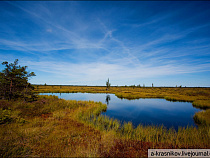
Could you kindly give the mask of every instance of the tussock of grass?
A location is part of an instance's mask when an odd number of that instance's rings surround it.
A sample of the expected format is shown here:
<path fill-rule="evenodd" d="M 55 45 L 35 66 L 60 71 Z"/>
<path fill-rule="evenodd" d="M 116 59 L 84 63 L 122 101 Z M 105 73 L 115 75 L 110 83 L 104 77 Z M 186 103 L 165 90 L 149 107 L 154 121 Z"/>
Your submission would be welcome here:
<path fill-rule="evenodd" d="M 193 105 L 193 106 L 204 109 L 206 109 L 210 108 L 210 100 L 196 100 L 192 103 Z"/>
<path fill-rule="evenodd" d="M 210 126 L 210 109 L 207 109 L 209 110 L 199 112 L 194 115 L 194 119 L 197 124 L 205 126 Z"/>

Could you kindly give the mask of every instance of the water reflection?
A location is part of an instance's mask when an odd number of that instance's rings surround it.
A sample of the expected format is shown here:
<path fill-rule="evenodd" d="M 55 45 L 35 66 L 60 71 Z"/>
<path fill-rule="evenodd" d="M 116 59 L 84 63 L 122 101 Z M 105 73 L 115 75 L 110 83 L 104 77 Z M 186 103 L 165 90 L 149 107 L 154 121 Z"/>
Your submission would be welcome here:
<path fill-rule="evenodd" d="M 168 128 L 173 127 L 177 130 L 179 126 L 185 127 L 190 126 L 196 126 L 193 119 L 193 115 L 200 110 L 193 107 L 191 103 L 187 102 L 171 102 L 164 99 L 142 99 L 130 100 L 117 98 L 114 94 L 107 94 L 103 93 L 99 94 L 83 93 L 56 93 L 52 94 L 67 100 L 90 100 L 105 103 L 109 105 L 106 112 L 102 113 L 102 115 L 106 115 L 112 118 L 118 119 L 122 122 L 127 121 L 125 122 L 131 121 L 135 127 L 139 124 L 146 125 L 163 125 Z M 44 95 L 52 95 L 49 93 L 41 93 Z"/>
<path fill-rule="evenodd" d="M 108 106 L 109 104 L 109 102 L 111 99 L 110 95 L 106 95 L 106 97 L 105 101 Z"/>

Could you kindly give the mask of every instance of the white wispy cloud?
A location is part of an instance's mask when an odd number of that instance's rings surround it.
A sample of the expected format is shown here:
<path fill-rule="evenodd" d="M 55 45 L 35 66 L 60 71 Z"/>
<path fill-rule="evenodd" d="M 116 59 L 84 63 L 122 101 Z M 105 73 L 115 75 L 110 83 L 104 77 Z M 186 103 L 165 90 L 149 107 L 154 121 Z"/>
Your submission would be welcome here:
<path fill-rule="evenodd" d="M 166 23 L 170 18 L 177 17 L 185 12 L 185 6 L 168 14 L 162 13 L 154 15 L 140 23 L 136 22 L 131 24 L 125 23 L 119 26 L 109 24 L 118 18 L 108 21 L 96 14 L 90 19 L 85 19 L 82 15 L 78 14 L 80 8 L 75 5 L 73 7 L 69 5 L 70 12 L 66 13 L 48 7 L 47 3 L 36 3 L 33 7 L 21 5 L 21 2 L 6 2 L 19 9 L 24 13 L 24 18 L 33 23 L 36 34 L 30 33 L 24 36 L 15 33 L 0 37 L 0 50 L 8 50 L 24 52 L 24 55 L 10 55 L 10 59 L 18 57 L 21 61 L 21 58 L 32 70 L 60 76 L 61 78 L 70 80 L 75 83 L 79 82 L 84 84 L 96 81 L 103 82 L 108 77 L 114 80 L 137 80 L 141 78 L 145 78 L 181 74 L 209 71 L 209 61 L 203 58 L 199 59 L 192 58 L 192 55 L 197 55 L 200 57 L 209 56 L 209 38 L 188 38 L 192 33 L 196 33 L 210 25 L 208 22 L 182 28 L 180 26 L 185 24 L 186 22 L 182 20 L 171 23 Z M 15 13 L 11 10 L 6 14 L 16 17 Z M 9 32 L 13 29 L 9 26 L 3 31 Z M 196 17 L 192 17 L 191 20 L 204 15 L 200 13 Z M 136 12 L 132 12 L 127 18 L 130 18 Z M 7 59 L 7 57 L 1 54 L 2 58 Z M 27 53 L 34 56 L 25 56 Z M 57 14 L 58 12 L 63 14 Z"/>
<path fill-rule="evenodd" d="M 60 76 L 61 78 L 65 78 L 70 81 L 76 83 L 83 83 L 85 84 L 91 81 L 93 82 L 95 81 L 99 81 L 103 83 L 105 79 L 109 77 L 113 80 L 118 80 L 119 78 L 122 80 L 137 79 L 146 78 L 169 75 L 175 75 L 180 74 L 200 72 L 208 70 L 210 66 L 210 64 L 201 64 L 197 66 L 192 67 L 191 65 L 169 65 L 171 64 L 161 66 L 157 66 L 153 67 L 152 65 L 139 65 L 135 67 L 129 67 L 122 65 L 118 64 L 98 63 L 99 62 L 84 64 L 74 64 L 67 62 L 51 62 L 47 61 L 33 62 L 29 61 L 25 63 L 31 68 L 31 69 L 48 73 L 53 74 L 56 76 Z"/>

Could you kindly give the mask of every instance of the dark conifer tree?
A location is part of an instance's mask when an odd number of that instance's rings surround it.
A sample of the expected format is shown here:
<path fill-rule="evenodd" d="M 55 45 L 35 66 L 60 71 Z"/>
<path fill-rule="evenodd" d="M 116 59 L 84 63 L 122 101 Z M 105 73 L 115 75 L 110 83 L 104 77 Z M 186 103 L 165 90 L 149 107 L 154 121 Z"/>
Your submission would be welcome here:
<path fill-rule="evenodd" d="M 20 98 L 29 99 L 34 97 L 33 91 L 33 86 L 28 82 L 28 78 L 34 76 L 35 76 L 35 74 L 34 72 L 30 72 L 30 73 L 26 71 L 27 67 L 28 66 L 18 66 L 18 59 L 17 59 L 13 62 L 15 63 L 8 64 L 8 62 L 6 61 L 1 64 L 4 65 L 5 65 L 5 69 L 0 72 L 0 98 L 3 99 L 8 99 L 8 100 Z"/>

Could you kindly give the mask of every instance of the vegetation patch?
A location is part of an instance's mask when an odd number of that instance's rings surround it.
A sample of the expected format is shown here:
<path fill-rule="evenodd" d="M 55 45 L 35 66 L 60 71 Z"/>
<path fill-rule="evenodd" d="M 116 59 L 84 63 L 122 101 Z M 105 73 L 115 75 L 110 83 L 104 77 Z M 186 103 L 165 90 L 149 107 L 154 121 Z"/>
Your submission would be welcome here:
<path fill-rule="evenodd" d="M 107 106 L 99 102 L 85 101 L 64 100 L 54 96 L 39 96 L 36 102 L 25 102 L 24 100 L 12 101 L 2 101 L 5 105 L 9 105 L 10 109 L 6 109 L 10 111 L 9 117 L 14 121 L 8 122 L 2 122 L 0 125 L 0 157 L 13 157 L 17 156 L 22 157 L 28 156 L 67 157 L 106 157 L 104 156 L 117 157 L 128 156 L 139 157 L 147 155 L 147 149 L 152 148 L 209 148 L 210 141 L 209 130 L 209 126 L 199 126 L 199 128 L 180 128 L 177 132 L 172 129 L 168 130 L 163 127 L 147 126 L 140 125 L 136 128 L 134 128 L 131 122 L 122 124 L 118 120 L 100 115 L 101 112 L 106 110 Z"/>
<path fill-rule="evenodd" d="M 195 122 L 200 125 L 206 126 L 210 126 L 210 109 L 205 110 L 207 111 L 202 111 L 195 114 L 194 117 Z"/>
<path fill-rule="evenodd" d="M 210 100 L 196 100 L 191 104 L 194 106 L 202 109 L 206 109 L 210 108 Z"/>

